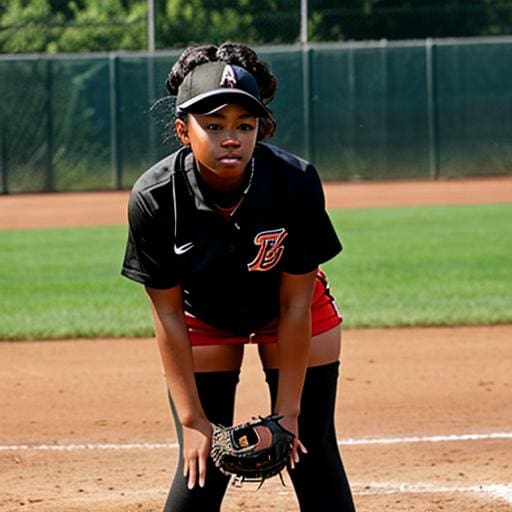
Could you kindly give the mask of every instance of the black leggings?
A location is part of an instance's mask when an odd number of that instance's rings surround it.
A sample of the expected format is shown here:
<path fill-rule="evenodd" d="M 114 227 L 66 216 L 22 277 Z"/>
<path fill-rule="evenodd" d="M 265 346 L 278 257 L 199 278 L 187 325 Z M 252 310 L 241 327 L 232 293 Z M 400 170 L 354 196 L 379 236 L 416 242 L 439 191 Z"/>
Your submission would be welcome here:
<path fill-rule="evenodd" d="M 339 453 L 334 425 L 334 414 L 339 362 L 333 363 L 308 369 L 301 401 L 301 413 L 299 417 L 299 429 L 300 437 L 308 450 L 308 454 L 301 454 L 301 461 L 290 474 L 300 507 L 301 512 L 355 512 L 350 489 Z M 183 458 L 180 450 L 179 462 L 164 510 L 164 512 L 219 512 L 229 479 L 220 473 L 209 459 L 208 463 L 206 485 L 202 489 L 197 486 L 192 490 L 188 490 L 186 480 L 183 476 Z M 224 372 L 208 372 L 195 374 L 199 394 L 205 413 L 211 422 L 232 425 L 236 386 L 239 379 L 239 371 L 226 371 Z M 273 404 L 276 399 L 278 370 L 264 369 Z M 182 445 L 182 431 L 171 399 L 171 406 L 176 426 L 180 448 Z"/>
<path fill-rule="evenodd" d="M 176 428 L 180 449 L 178 465 L 163 512 L 218 512 L 230 478 L 222 474 L 214 465 L 211 459 L 208 459 L 205 485 L 202 489 L 197 485 L 190 491 L 187 486 L 187 480 L 183 475 L 183 467 L 184 463 L 181 449 L 183 444 L 183 433 L 172 398 L 169 398 Z M 195 373 L 196 384 L 201 402 L 205 413 L 210 422 L 228 426 L 233 423 L 235 392 L 239 378 L 240 370 L 234 371 L 212 372 Z"/>
<path fill-rule="evenodd" d="M 338 447 L 334 423 L 334 418 L 339 362 L 308 368 L 301 400 L 301 412 L 299 416 L 299 437 L 308 450 L 308 454 L 300 454 L 300 462 L 289 472 L 297 497 L 302 512 L 354 512 L 355 509 L 349 484 L 343 466 Z M 265 373 L 271 396 L 273 409 L 277 392 L 278 370 L 266 368 Z"/>

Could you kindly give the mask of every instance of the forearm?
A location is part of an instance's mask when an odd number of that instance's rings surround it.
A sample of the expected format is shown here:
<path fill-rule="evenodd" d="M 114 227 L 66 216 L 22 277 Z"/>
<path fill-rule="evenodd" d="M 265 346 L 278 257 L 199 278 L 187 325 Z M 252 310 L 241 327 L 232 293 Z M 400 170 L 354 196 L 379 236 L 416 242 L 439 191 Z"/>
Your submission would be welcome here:
<path fill-rule="evenodd" d="M 167 290 L 147 289 L 153 313 L 155 329 L 163 367 L 167 382 L 179 420 L 183 428 L 182 448 L 183 464 L 183 475 L 187 477 L 187 485 L 190 490 L 198 483 L 202 488 L 205 484 L 207 459 L 210 451 L 211 441 L 211 426 L 201 405 L 194 376 L 194 369 L 192 351 L 184 318 L 181 288 L 177 286 Z"/>
<path fill-rule="evenodd" d="M 278 331 L 279 375 L 278 389 L 275 412 L 287 416 L 294 416 L 300 413 L 300 402 L 309 355 L 311 340 L 311 315 L 309 307 L 297 307 L 288 309 L 281 314 Z"/>
<path fill-rule="evenodd" d="M 190 344 L 188 340 L 188 336 L 182 323 L 173 319 L 166 318 L 163 324 L 156 326 L 156 336 L 167 384 L 173 398 L 180 421 L 183 425 L 191 426 L 199 419 L 205 417 L 198 395 L 193 372 L 193 364 Z"/>
<path fill-rule="evenodd" d="M 163 369 L 168 387 L 172 395 L 180 422 L 185 426 L 192 426 L 199 421 L 204 421 L 206 418 L 200 402 L 195 381 L 193 364 L 192 351 L 182 309 L 162 306 L 157 293 L 149 293 L 157 341 Z"/>

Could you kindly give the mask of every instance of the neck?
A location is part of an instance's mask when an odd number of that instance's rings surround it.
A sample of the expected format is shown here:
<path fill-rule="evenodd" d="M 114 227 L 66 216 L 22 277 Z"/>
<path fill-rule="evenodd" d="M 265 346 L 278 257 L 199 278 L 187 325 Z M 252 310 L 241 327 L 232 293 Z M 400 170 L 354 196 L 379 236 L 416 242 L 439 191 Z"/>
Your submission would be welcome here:
<path fill-rule="evenodd" d="M 197 174 L 201 180 L 209 189 L 219 193 L 231 193 L 241 189 L 245 189 L 251 180 L 254 168 L 254 158 L 249 163 L 242 174 L 233 176 L 219 176 L 204 166 L 195 159 L 195 168 Z"/>
<path fill-rule="evenodd" d="M 248 169 L 245 170 L 243 174 L 236 176 L 225 177 L 220 177 L 197 162 L 196 162 L 198 173 L 204 183 L 211 189 L 220 193 L 228 193 L 233 192 L 240 188 L 246 181 L 246 177 L 248 173 Z"/>
<path fill-rule="evenodd" d="M 243 196 L 251 181 L 253 170 L 253 162 L 251 161 L 250 165 L 243 174 L 235 179 L 220 178 L 209 171 L 205 173 L 197 164 L 195 170 L 199 185 L 203 192 L 203 195 L 217 207 L 230 207 L 234 204 L 238 204 Z"/>

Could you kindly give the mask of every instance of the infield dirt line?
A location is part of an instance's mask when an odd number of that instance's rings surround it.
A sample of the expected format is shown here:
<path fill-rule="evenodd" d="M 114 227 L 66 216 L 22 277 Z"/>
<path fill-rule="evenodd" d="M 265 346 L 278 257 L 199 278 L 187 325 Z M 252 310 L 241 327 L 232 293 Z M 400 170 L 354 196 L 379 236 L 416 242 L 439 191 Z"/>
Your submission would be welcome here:
<path fill-rule="evenodd" d="M 381 482 L 372 481 L 368 482 L 356 482 L 351 485 L 353 496 L 373 496 L 399 494 L 436 494 L 459 493 L 468 493 L 485 495 L 493 499 L 512 504 L 512 493 L 508 484 L 490 484 L 459 486 L 438 485 L 428 482 L 417 482 L 413 483 L 401 482 Z M 165 496 L 168 492 L 168 488 L 158 488 L 154 487 L 141 490 L 122 491 L 121 498 L 127 500 L 147 496 Z M 69 499 L 73 502 L 88 502 L 119 501 L 120 497 L 119 493 L 99 493 L 95 491 L 93 495 L 76 497 Z M 282 496 L 293 495 L 293 489 L 281 489 L 276 492 Z M 253 487 L 237 488 L 237 492 L 253 492 Z"/>
<path fill-rule="evenodd" d="M 343 446 L 381 445 L 396 444 L 425 443 L 456 442 L 461 442 L 495 440 L 512 440 L 512 432 L 495 432 L 497 433 L 479 434 L 454 434 L 444 435 L 380 438 L 342 439 L 338 440 L 338 445 Z M 63 451 L 104 450 L 171 449 L 178 449 L 178 443 L 86 443 L 82 444 L 71 444 L 61 445 L 57 444 L 21 445 L 0 445 L 0 451 Z"/>
<path fill-rule="evenodd" d="M 494 178 L 438 180 L 376 181 L 364 182 L 333 182 L 327 181 L 323 183 L 328 208 L 362 208 L 400 206 L 511 203 L 512 199 L 512 175 Z M 68 227 L 127 224 L 127 213 L 128 191 L 103 191 L 98 193 L 88 192 L 67 192 L 48 194 L 22 194 L 0 195 L 0 229 L 20 229 L 50 227 Z"/>
<path fill-rule="evenodd" d="M 411 483 L 399 482 L 370 482 L 366 483 L 356 483 L 352 485 L 354 495 L 371 495 L 394 494 L 422 494 L 461 493 L 468 493 L 483 494 L 502 501 L 512 504 L 512 489 L 510 484 L 485 484 L 479 485 L 457 486 L 436 485 L 426 482 Z"/>

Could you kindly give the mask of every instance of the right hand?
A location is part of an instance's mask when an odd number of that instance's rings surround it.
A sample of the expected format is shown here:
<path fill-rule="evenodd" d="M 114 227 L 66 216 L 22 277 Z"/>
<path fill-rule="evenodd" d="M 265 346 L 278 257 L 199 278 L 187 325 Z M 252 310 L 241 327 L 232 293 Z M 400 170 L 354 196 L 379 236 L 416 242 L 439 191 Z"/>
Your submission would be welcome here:
<path fill-rule="evenodd" d="M 295 435 L 292 446 L 292 451 L 290 455 L 290 465 L 291 469 L 295 469 L 296 464 L 300 462 L 300 453 L 307 454 L 308 452 L 307 448 L 304 445 L 299 438 L 298 433 L 298 415 L 282 415 L 282 418 L 279 422 L 283 428 L 291 432 Z"/>
<path fill-rule="evenodd" d="M 184 469 L 184 477 L 188 479 L 187 484 L 188 489 L 193 489 L 197 482 L 201 488 L 205 485 L 207 461 L 210 453 L 212 432 L 212 426 L 208 420 L 204 418 L 191 425 L 183 426 L 183 447 Z"/>

